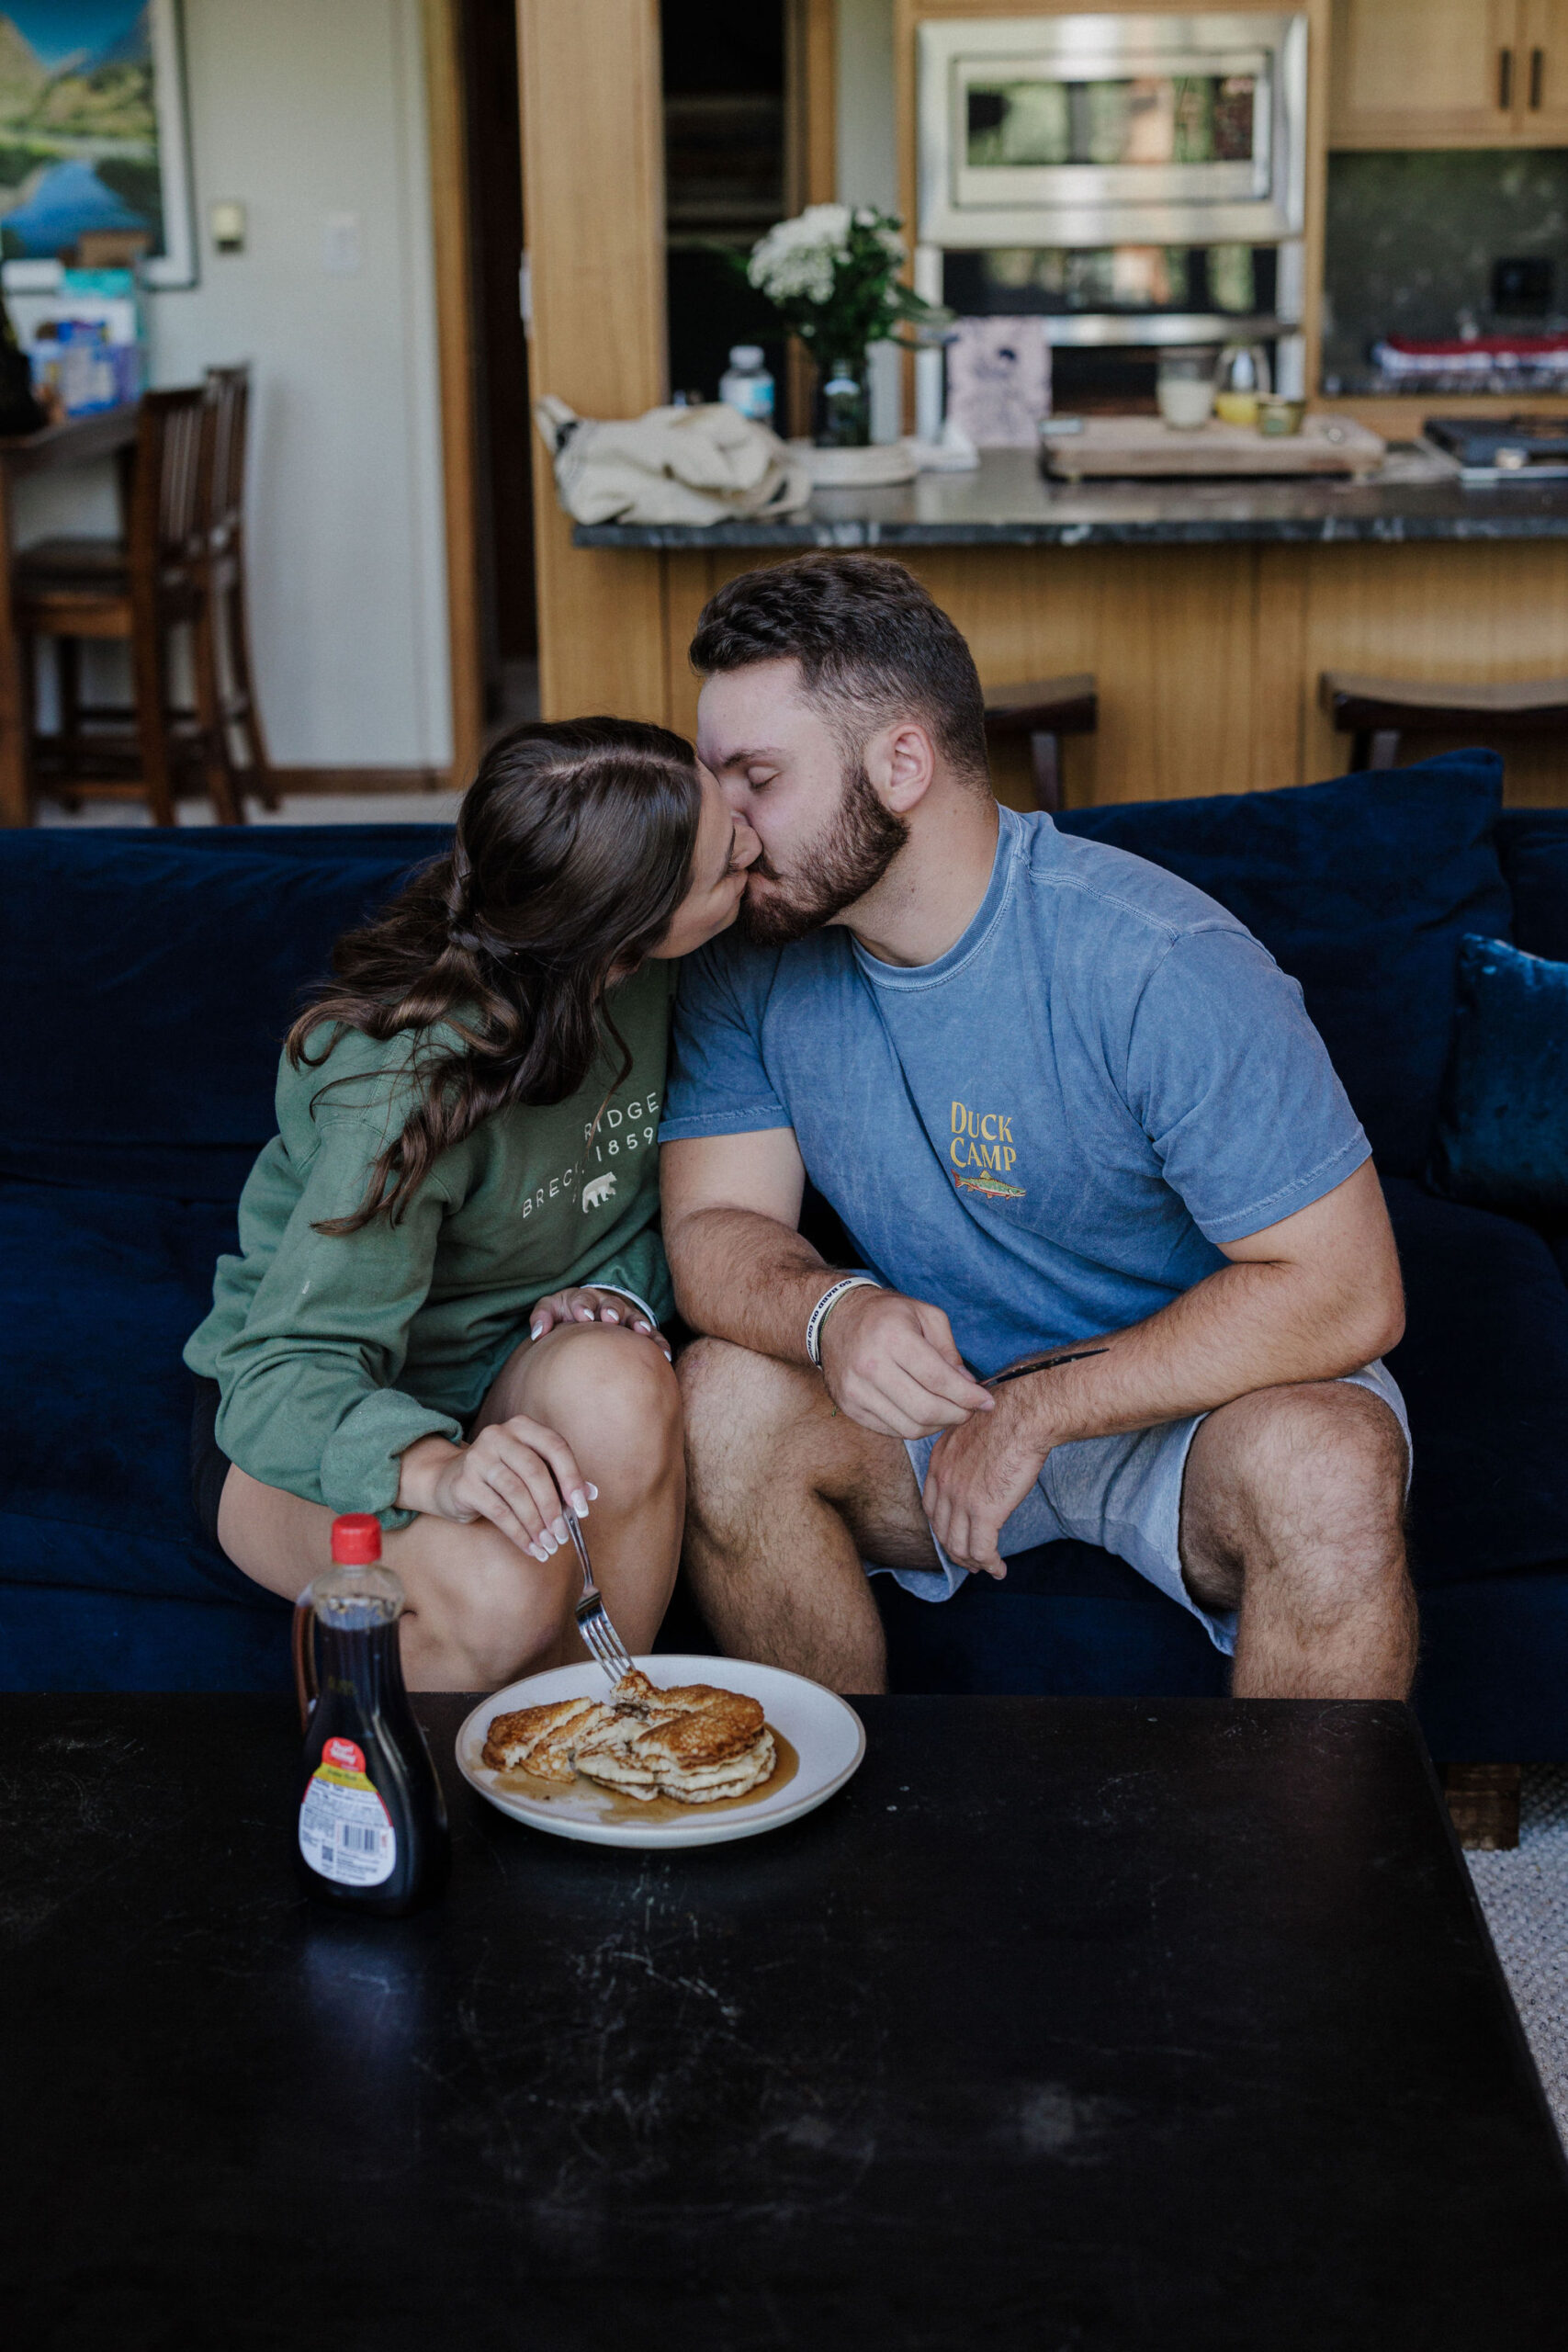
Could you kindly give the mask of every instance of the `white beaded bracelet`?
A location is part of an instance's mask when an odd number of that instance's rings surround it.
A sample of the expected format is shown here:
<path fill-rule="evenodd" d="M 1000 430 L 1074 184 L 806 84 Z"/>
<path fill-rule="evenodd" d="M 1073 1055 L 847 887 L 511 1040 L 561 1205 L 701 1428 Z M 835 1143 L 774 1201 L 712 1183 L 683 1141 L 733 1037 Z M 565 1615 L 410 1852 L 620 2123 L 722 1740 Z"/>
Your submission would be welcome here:
<path fill-rule="evenodd" d="M 806 1336 L 807 1352 L 811 1363 L 816 1368 L 821 1369 L 820 1335 L 823 1324 L 834 1305 L 849 1291 L 857 1286 L 885 1287 L 880 1282 L 862 1272 L 843 1277 L 828 1289 L 817 1302 L 808 1319 Z"/>

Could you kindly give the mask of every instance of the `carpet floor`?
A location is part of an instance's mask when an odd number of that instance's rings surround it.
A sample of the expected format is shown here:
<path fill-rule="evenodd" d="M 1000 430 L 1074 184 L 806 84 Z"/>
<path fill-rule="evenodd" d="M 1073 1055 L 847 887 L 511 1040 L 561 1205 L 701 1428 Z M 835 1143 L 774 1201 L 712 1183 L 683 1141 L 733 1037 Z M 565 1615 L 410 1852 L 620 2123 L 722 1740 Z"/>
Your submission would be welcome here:
<path fill-rule="evenodd" d="M 1520 1845 L 1511 1852 L 1472 1852 L 1467 1856 L 1472 1879 L 1559 2129 L 1568 2147 L 1568 1764 L 1526 1767 L 1523 1776 Z"/>

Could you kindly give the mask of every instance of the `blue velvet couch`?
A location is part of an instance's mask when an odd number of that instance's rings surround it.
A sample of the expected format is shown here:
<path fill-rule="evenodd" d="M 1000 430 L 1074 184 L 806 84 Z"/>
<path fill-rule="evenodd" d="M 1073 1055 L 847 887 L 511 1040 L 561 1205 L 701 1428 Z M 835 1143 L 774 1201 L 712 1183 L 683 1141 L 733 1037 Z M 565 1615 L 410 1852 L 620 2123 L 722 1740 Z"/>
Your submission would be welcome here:
<path fill-rule="evenodd" d="M 179 1349 L 208 1303 L 213 1259 L 233 1242 L 234 1201 L 255 1152 L 270 1135 L 276 1047 L 302 984 L 323 968 L 332 941 L 446 838 L 434 828 L 0 834 L 0 946 L 7 1015 L 0 1047 L 0 1688 L 263 1688 L 286 1680 L 287 1611 L 240 1577 L 197 1532 L 186 1491 L 190 1388 Z M 1297 977 L 1376 1148 L 1406 1272 L 1410 1329 L 1392 1364 L 1409 1399 L 1416 1449 L 1413 1534 L 1426 1634 L 1417 1702 L 1437 1755 L 1474 1758 L 1568 1758 L 1568 1247 L 1562 1236 L 1435 1196 L 1421 1182 L 1453 1019 L 1456 943 L 1472 930 L 1568 960 L 1568 811 L 1501 812 L 1497 762 L 1472 753 L 1291 791 L 1072 811 L 1060 821 L 1168 865 L 1229 904 Z M 877 1579 L 899 1688 L 1145 1694 L 1218 1691 L 1224 1668 L 1195 1624 L 1107 1554 L 1064 1543 L 1021 1556 L 1003 1586 L 980 1579 L 939 1611 Z"/>

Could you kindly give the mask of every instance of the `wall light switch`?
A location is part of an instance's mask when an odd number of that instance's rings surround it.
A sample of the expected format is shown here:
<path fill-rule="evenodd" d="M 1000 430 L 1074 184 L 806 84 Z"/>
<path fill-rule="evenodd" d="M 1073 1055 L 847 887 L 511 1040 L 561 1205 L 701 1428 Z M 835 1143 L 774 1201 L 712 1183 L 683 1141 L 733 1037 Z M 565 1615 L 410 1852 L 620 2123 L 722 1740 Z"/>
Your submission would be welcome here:
<path fill-rule="evenodd" d="M 246 213 L 244 205 L 236 199 L 213 202 L 210 211 L 210 231 L 215 251 L 223 254 L 237 254 L 244 249 L 246 235 Z"/>
<path fill-rule="evenodd" d="M 327 274 L 346 276 L 359 274 L 363 265 L 363 243 L 361 216 L 355 211 L 333 211 L 323 216 L 322 268 Z"/>

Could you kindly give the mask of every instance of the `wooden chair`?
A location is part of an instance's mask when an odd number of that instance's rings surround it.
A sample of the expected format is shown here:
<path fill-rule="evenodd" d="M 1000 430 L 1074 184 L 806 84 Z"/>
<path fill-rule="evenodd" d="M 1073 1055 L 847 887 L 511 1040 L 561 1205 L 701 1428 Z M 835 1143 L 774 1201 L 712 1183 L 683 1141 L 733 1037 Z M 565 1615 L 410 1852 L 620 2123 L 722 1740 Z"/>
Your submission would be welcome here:
<path fill-rule="evenodd" d="M 203 459 L 206 613 L 198 630 L 197 660 L 209 663 L 211 698 L 218 707 L 226 750 L 237 739 L 244 752 L 240 773 L 233 775 L 236 796 L 247 784 L 268 809 L 278 807 L 254 693 L 248 624 L 244 515 L 250 369 L 246 365 L 208 369 Z"/>
<path fill-rule="evenodd" d="M 1397 764 L 1402 738 L 1405 733 L 1450 736 L 1474 729 L 1484 734 L 1568 738 L 1568 677 L 1528 682 L 1487 683 L 1425 682 L 1382 678 L 1329 671 L 1320 675 L 1319 698 L 1336 730 L 1352 735 L 1350 772 L 1385 770 Z"/>
<path fill-rule="evenodd" d="M 1037 808 L 1053 812 L 1061 808 L 1060 737 L 1066 733 L 1095 731 L 1098 720 L 1097 682 L 1093 673 L 1076 673 L 1054 679 L 990 689 L 985 694 L 985 727 L 988 744 L 1026 736 L 1030 741 Z"/>
<path fill-rule="evenodd" d="M 243 822 L 210 681 L 210 667 L 193 642 L 194 710 L 174 707 L 169 687 L 174 632 L 186 626 L 198 638 L 208 600 L 202 465 L 208 396 L 203 386 L 148 393 L 141 401 L 125 541 L 64 537 L 38 544 L 17 559 L 16 613 L 26 678 L 32 680 L 32 641 L 41 637 L 56 642 L 61 727 L 53 738 L 32 735 L 35 781 L 54 780 L 68 806 L 82 799 L 145 800 L 155 825 L 172 825 L 180 791 L 205 789 L 221 823 Z M 78 646 L 85 638 L 129 642 L 135 695 L 134 710 L 81 703 Z M 102 731 L 107 723 L 133 720 L 134 733 Z"/>

